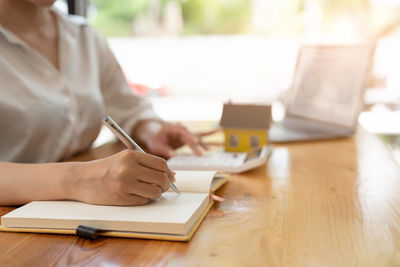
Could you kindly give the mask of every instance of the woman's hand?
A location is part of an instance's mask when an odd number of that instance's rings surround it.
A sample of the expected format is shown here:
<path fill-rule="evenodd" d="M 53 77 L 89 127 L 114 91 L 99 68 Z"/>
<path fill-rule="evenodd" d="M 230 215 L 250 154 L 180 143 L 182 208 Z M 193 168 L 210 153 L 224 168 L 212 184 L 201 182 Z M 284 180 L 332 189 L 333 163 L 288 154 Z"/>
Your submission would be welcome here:
<path fill-rule="evenodd" d="M 169 169 L 165 160 L 155 156 L 132 150 L 125 150 L 119 153 L 103 159 L 84 163 L 76 163 L 83 164 L 79 167 L 84 168 L 84 175 L 74 181 L 75 194 L 73 194 L 73 199 L 93 204 L 110 205 L 145 205 L 153 199 L 159 198 L 161 194 L 169 189 L 169 180 L 174 181 L 174 175 Z"/>
<path fill-rule="evenodd" d="M 180 124 L 166 123 L 155 121 L 145 121 L 140 123 L 136 129 L 135 134 L 146 146 L 150 154 L 158 155 L 164 158 L 169 158 L 173 156 L 173 151 L 178 148 L 184 145 L 188 145 L 192 149 L 195 154 L 200 155 L 202 154 L 201 149 L 209 150 L 206 144 L 202 142 L 201 138 L 214 133 L 218 131 L 218 129 L 212 130 L 212 131 L 194 134 L 190 132 L 187 128 Z"/>

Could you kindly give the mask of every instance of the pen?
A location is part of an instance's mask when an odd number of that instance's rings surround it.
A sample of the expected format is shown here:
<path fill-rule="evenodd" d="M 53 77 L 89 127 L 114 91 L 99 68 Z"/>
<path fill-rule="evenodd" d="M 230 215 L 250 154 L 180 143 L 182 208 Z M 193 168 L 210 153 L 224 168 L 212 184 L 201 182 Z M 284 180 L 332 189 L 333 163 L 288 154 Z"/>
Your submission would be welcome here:
<path fill-rule="evenodd" d="M 107 126 L 117 137 L 120 141 L 124 143 L 126 147 L 133 150 L 137 150 L 141 152 L 145 153 L 143 149 L 128 135 L 122 130 L 116 122 L 112 120 L 111 116 L 106 115 L 102 120 L 103 124 Z M 180 194 L 180 192 L 176 186 L 169 180 L 170 186 L 176 193 Z"/>

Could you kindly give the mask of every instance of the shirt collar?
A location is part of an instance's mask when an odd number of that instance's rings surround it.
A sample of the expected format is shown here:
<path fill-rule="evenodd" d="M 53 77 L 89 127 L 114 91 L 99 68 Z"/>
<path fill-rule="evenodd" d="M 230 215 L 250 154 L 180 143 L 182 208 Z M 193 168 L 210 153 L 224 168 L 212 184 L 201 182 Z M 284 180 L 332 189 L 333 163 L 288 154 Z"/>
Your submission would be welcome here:
<path fill-rule="evenodd" d="M 52 6 L 51 10 L 56 15 L 57 25 L 59 33 L 59 50 L 58 54 L 59 58 L 59 69 L 62 73 L 68 67 L 71 60 L 71 56 L 76 48 L 78 44 L 78 36 L 81 31 L 81 27 L 85 27 L 88 25 L 85 18 L 77 16 L 69 16 L 63 13 L 56 8 Z M 0 38 L 3 36 L 9 43 L 19 45 L 26 48 L 30 48 L 29 45 L 12 32 L 4 28 L 0 23 Z"/>
<path fill-rule="evenodd" d="M 9 42 L 13 44 L 25 45 L 25 43 L 17 36 L 14 33 L 10 31 L 5 28 L 0 24 L 0 35 L 1 35 Z"/>
<path fill-rule="evenodd" d="M 86 20 L 83 16 L 69 15 L 63 13 L 56 8 L 52 6 L 52 10 L 57 17 L 58 23 L 59 23 L 59 27 L 64 30 L 63 34 L 67 34 L 74 39 L 76 35 L 79 31 L 81 27 L 84 27 L 88 25 Z"/>
<path fill-rule="evenodd" d="M 86 20 L 84 17 L 72 15 L 67 15 L 63 13 L 53 6 L 51 9 L 57 17 L 57 22 L 60 24 L 59 29 L 66 30 L 62 33 L 67 34 L 66 38 L 72 40 L 74 39 L 79 31 L 79 28 L 83 26 L 84 27 L 88 25 Z M 0 24 L 0 36 L 2 35 L 6 40 L 13 44 L 26 45 L 19 37 L 12 32 L 5 28 Z"/>
<path fill-rule="evenodd" d="M 59 33 L 59 60 L 60 66 L 59 64 L 60 71 L 67 69 L 71 61 L 71 55 L 76 48 L 78 44 L 78 35 L 81 31 L 81 27 L 88 26 L 85 18 L 77 16 L 69 16 L 59 11 L 55 8 L 53 8 L 54 12 L 57 17 Z"/>

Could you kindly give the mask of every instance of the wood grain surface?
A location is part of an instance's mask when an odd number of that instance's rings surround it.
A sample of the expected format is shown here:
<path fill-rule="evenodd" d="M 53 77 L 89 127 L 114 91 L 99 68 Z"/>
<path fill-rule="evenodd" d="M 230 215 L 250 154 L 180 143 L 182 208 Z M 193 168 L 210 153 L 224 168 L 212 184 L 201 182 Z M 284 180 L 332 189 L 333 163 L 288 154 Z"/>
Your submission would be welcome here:
<path fill-rule="evenodd" d="M 187 243 L 116 238 L 101 238 L 94 242 L 71 236 L 39 234 L 0 233 L 0 266 L 211 266 L 400 266 L 400 167 L 394 163 L 389 153 L 377 138 L 361 131 L 354 138 L 289 144 L 276 146 L 267 166 L 239 175 L 233 175 L 231 180 L 216 193 L 226 199 L 225 203 L 216 203 L 191 241 Z M 122 146 L 118 144 L 108 144 L 73 159 L 78 160 L 88 160 L 105 156 L 120 150 Z M 10 211 L 14 207 L 0 207 L 0 216 Z"/>

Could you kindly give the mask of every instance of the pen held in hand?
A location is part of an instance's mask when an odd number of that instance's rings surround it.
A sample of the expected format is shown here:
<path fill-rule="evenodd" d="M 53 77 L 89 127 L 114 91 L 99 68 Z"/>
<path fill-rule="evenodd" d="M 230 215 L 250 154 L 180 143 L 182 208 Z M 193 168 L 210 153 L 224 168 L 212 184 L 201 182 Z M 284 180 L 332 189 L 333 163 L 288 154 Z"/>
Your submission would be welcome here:
<path fill-rule="evenodd" d="M 110 116 L 106 115 L 102 120 L 103 124 L 107 126 L 117 137 L 120 141 L 124 143 L 127 148 L 140 151 L 141 152 L 145 153 L 143 149 L 127 134 L 122 130 L 116 122 L 114 122 Z M 176 193 L 180 194 L 180 192 L 177 187 L 173 184 L 171 180 L 169 180 L 170 186 Z M 173 177 L 174 173 L 170 171 L 169 176 Z"/>

